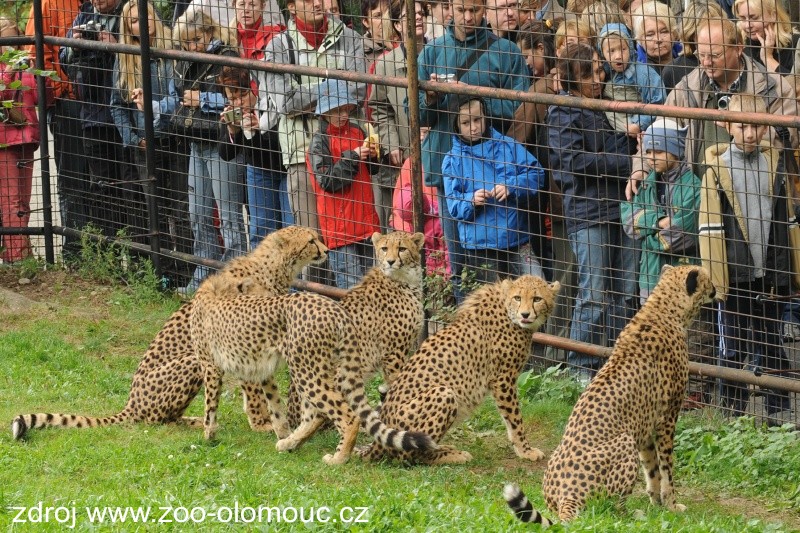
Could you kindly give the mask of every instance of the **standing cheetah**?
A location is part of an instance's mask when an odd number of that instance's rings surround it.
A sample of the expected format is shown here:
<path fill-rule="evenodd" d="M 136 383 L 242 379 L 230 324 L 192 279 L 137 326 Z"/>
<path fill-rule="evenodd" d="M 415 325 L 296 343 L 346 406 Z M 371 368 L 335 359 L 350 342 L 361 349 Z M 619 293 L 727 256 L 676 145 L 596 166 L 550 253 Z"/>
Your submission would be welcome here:
<path fill-rule="evenodd" d="M 682 511 L 686 507 L 675 502 L 673 482 L 673 443 L 675 426 L 687 385 L 689 360 L 687 330 L 703 304 L 712 300 L 716 293 L 708 272 L 700 266 L 667 266 L 662 269 L 661 278 L 643 307 L 620 334 L 611 356 L 578 400 L 569 419 L 561 442 L 550 459 L 543 480 L 543 492 L 549 509 L 556 513 L 561 521 L 571 521 L 584 506 L 588 496 L 598 490 L 624 495 L 630 493 L 638 477 L 638 465 L 640 461 L 646 477 L 648 494 L 652 503 L 664 505 L 670 511 Z M 516 485 L 506 485 L 503 495 L 518 518 L 526 522 L 551 523 L 537 512 Z"/>
<path fill-rule="evenodd" d="M 367 403 L 360 371 L 363 358 L 356 328 L 347 312 L 335 301 L 311 292 L 272 297 L 242 295 L 242 282 L 220 273 L 207 279 L 196 292 L 191 320 L 191 332 L 194 348 L 203 368 L 206 397 L 204 425 L 206 439 L 214 438 L 216 430 L 216 413 L 222 374 L 228 372 L 246 381 L 259 382 L 271 379 L 278 364 L 284 360 L 288 363 L 293 382 L 303 403 L 302 424 L 288 437 L 288 426 L 282 416 L 282 407 L 278 395 L 267 395 L 274 430 L 280 439 L 275 446 L 280 452 L 294 449 L 313 434 L 326 417 L 332 420 L 341 436 L 335 454 L 324 456 L 326 464 L 340 464 L 348 460 L 354 446 L 359 427 L 358 414 L 376 440 L 386 446 L 406 450 L 434 448 L 435 444 L 424 434 L 393 430 L 382 423 L 377 414 Z"/>
<path fill-rule="evenodd" d="M 540 278 L 527 275 L 485 286 L 472 293 L 458 310 L 454 321 L 445 328 L 423 342 L 418 352 L 412 356 L 390 388 L 381 409 L 381 418 L 387 425 L 401 429 L 425 433 L 437 442 L 441 440 L 452 425 L 469 416 L 490 392 L 506 425 L 508 436 L 518 456 L 535 461 L 543 458 L 542 452 L 531 447 L 524 435 L 517 393 L 517 380 L 523 366 L 530 356 L 533 334 L 544 324 L 552 310 L 555 296 L 561 286 L 556 282 L 549 285 Z M 471 460 L 471 454 L 448 446 L 440 446 L 433 450 L 391 450 L 376 441 L 363 453 L 364 459 L 375 460 L 387 455 L 405 461 L 432 464 L 463 463 Z"/>
<path fill-rule="evenodd" d="M 379 370 L 383 370 L 384 388 L 391 384 L 417 346 L 424 322 L 423 296 L 422 292 L 423 268 L 421 261 L 421 251 L 424 244 L 424 235 L 420 233 L 412 234 L 401 231 L 395 231 L 385 235 L 374 233 L 372 239 L 377 265 L 338 302 L 352 319 L 358 331 L 358 337 L 364 358 L 359 364 L 361 368 L 355 369 L 363 383 Z M 287 411 L 290 424 L 295 428 L 299 423 L 301 406 L 294 387 L 290 384 Z"/>
<path fill-rule="evenodd" d="M 192 348 L 189 324 L 193 305 L 191 301 L 182 305 L 168 320 L 147 349 L 134 375 L 127 404 L 120 413 L 107 417 L 44 413 L 19 415 L 12 421 L 12 434 L 15 439 L 21 439 L 29 429 L 46 427 L 77 428 L 100 426 L 129 422 L 166 423 L 181 422 L 198 426 L 199 420 L 182 416 L 185 410 L 197 394 L 203 382 L 201 368 Z M 294 225 L 274 232 L 266 237 L 251 254 L 231 260 L 223 271 L 237 279 L 248 279 L 247 290 L 254 294 L 277 295 L 288 293 L 292 282 L 306 265 L 324 262 L 327 250 L 315 231 Z M 261 431 L 271 431 L 265 394 L 278 394 L 274 382 L 270 380 L 264 383 L 252 382 L 242 383 L 245 407 L 251 427 Z"/>

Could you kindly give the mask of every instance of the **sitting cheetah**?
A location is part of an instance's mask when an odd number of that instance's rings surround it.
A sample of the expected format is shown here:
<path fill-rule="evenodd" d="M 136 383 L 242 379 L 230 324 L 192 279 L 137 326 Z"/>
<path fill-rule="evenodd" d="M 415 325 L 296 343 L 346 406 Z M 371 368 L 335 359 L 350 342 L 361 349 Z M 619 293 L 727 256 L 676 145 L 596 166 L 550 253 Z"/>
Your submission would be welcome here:
<path fill-rule="evenodd" d="M 530 356 L 533 334 L 544 324 L 552 310 L 555 296 L 560 288 L 558 282 L 549 285 L 540 278 L 526 275 L 514 280 L 506 280 L 482 287 L 470 295 L 458 310 L 454 322 L 423 342 L 417 354 L 413 355 L 390 388 L 381 409 L 381 418 L 388 425 L 401 429 L 423 432 L 438 442 L 455 422 L 465 418 L 491 393 L 506 425 L 508 435 L 518 456 L 535 461 L 543 458 L 543 452 L 530 446 L 523 432 L 517 392 L 517 380 L 523 366 Z M 387 455 L 406 461 L 431 464 L 464 463 L 471 459 L 471 454 L 448 446 L 440 446 L 434 450 L 390 450 L 376 441 L 363 454 L 366 459 L 375 460 Z"/>
<path fill-rule="evenodd" d="M 358 330 L 358 339 L 365 356 L 359 371 L 363 383 L 382 368 L 384 379 L 384 387 L 392 383 L 410 355 L 414 352 L 418 344 L 424 320 L 422 285 L 423 271 L 420 252 L 424 244 L 424 235 L 420 233 L 412 234 L 400 230 L 385 235 L 374 233 L 372 239 L 377 264 L 339 302 L 352 319 Z M 287 410 L 291 427 L 299 426 L 301 406 L 294 387 L 290 385 Z"/>
<path fill-rule="evenodd" d="M 642 308 L 620 334 L 611 356 L 578 400 L 568 421 L 562 440 L 549 461 L 543 480 L 543 491 L 549 509 L 556 513 L 561 521 L 571 520 L 584 506 L 588 496 L 598 490 L 624 495 L 630 493 L 638 477 L 637 451 L 647 480 L 647 492 L 653 504 L 662 504 L 671 511 L 682 511 L 686 507 L 676 503 L 673 486 L 673 442 L 676 422 L 688 382 L 688 355 L 687 329 L 702 305 L 716 296 L 709 273 L 700 266 L 667 266 L 662 269 L 661 279 Z M 503 495 L 518 518 L 526 522 L 551 523 L 537 512 L 516 485 L 506 485 Z"/>
<path fill-rule="evenodd" d="M 320 412 L 332 420 L 341 436 L 335 454 L 323 457 L 326 464 L 339 464 L 348 461 L 358 433 L 359 421 L 353 412 L 359 415 L 375 439 L 387 446 L 407 450 L 432 448 L 436 445 L 425 435 L 394 430 L 385 426 L 366 400 L 363 383 L 359 375 L 361 354 L 356 327 L 347 313 L 337 302 L 316 294 L 302 293 L 273 297 L 241 295 L 246 290 L 241 280 L 232 279 L 221 273 L 210 277 L 201 285 L 195 296 L 191 322 L 192 343 L 203 368 L 206 397 L 204 425 L 206 439 L 214 438 L 216 430 L 216 413 L 222 374 L 227 371 L 242 379 L 253 382 L 269 381 L 282 359 L 287 362 L 299 397 L 303 399 L 303 422 L 290 436 L 282 438 L 288 429 L 282 414 L 280 399 L 277 395 L 267 395 L 274 429 L 280 439 L 275 446 L 280 452 L 294 449 L 313 434 L 324 419 Z"/>
<path fill-rule="evenodd" d="M 17 416 L 12 423 L 12 433 L 15 439 L 21 439 L 29 429 L 49 427 L 76 428 L 102 426 L 127 422 L 165 423 L 182 422 L 197 426 L 201 421 L 181 416 L 197 394 L 203 382 L 201 368 L 192 350 L 189 323 L 193 303 L 190 301 L 182 305 L 168 320 L 147 349 L 134 375 L 128 402 L 120 413 L 107 417 L 59 414 L 30 414 Z M 327 247 L 320 241 L 316 232 L 302 227 L 291 226 L 269 234 L 251 254 L 231 260 L 224 269 L 229 275 L 242 279 L 249 279 L 248 290 L 258 294 L 277 295 L 288 293 L 292 282 L 306 265 L 320 263 L 326 259 Z M 278 394 L 272 381 L 265 383 L 242 383 L 245 407 L 252 428 L 261 431 L 271 431 L 265 393 Z"/>

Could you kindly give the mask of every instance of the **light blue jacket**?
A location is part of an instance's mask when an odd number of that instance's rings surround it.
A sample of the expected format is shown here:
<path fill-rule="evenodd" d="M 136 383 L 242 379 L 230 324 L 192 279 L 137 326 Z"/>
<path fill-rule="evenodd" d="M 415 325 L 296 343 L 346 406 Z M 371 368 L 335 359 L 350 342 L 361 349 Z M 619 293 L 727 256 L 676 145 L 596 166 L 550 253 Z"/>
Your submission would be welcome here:
<path fill-rule="evenodd" d="M 152 104 L 155 134 L 156 138 L 166 137 L 169 133 L 170 118 L 174 113 L 179 98 L 174 87 L 173 61 L 166 59 L 153 59 L 150 65 L 152 92 Z M 125 101 L 119 89 L 120 63 L 116 60 L 113 73 L 114 85 L 111 96 L 111 113 L 113 120 L 125 146 L 137 146 L 145 136 L 144 111 L 139 111 L 134 103 Z"/>
<path fill-rule="evenodd" d="M 488 50 L 476 61 L 460 81 L 469 85 L 514 90 L 525 92 L 529 90 L 530 82 L 527 64 L 518 47 L 510 41 L 491 35 L 484 22 L 462 42 L 454 37 L 452 22 L 447 28 L 444 35 L 425 45 L 419 56 L 418 65 L 419 80 L 429 81 L 431 74 L 456 74 L 456 69 L 464 65 L 476 47 L 488 46 Z M 431 128 L 422 145 L 422 162 L 426 185 L 443 188 L 441 171 L 444 155 L 450 150 L 452 130 L 451 95 L 440 93 L 440 98 L 428 107 L 425 101 L 425 91 L 420 91 L 420 124 Z M 506 131 L 504 121 L 511 121 L 519 105 L 518 101 L 494 99 L 486 99 L 487 111 L 492 119 L 492 125 L 500 131 Z"/>
<path fill-rule="evenodd" d="M 601 45 L 603 38 L 613 34 L 617 34 L 627 39 L 630 55 L 628 66 L 624 72 L 620 73 L 611 70 L 607 61 L 603 64 L 606 71 L 606 83 L 613 85 L 633 86 L 637 89 L 641 103 L 650 104 L 664 104 L 666 97 L 666 91 L 661 78 L 657 71 L 645 63 L 640 62 L 635 58 L 636 46 L 630 35 L 628 28 L 624 24 L 616 23 L 609 23 L 602 27 L 598 40 L 598 49 L 602 58 Z M 643 133 L 656 117 L 648 115 L 638 115 L 630 115 L 630 122 L 639 125 Z"/>
<path fill-rule="evenodd" d="M 465 144 L 457 135 L 452 135 L 452 147 L 443 159 L 443 178 L 448 210 L 457 221 L 460 242 L 465 249 L 508 249 L 528 242 L 530 237 L 525 226 L 527 215 L 524 211 L 525 207 L 544 185 L 544 172 L 539 163 L 521 144 L 491 128 L 491 138 L 474 145 Z M 481 189 L 491 190 L 498 184 L 506 185 L 510 191 L 506 201 L 502 203 L 490 198 L 484 206 L 475 207 L 472 202 L 475 191 Z"/>

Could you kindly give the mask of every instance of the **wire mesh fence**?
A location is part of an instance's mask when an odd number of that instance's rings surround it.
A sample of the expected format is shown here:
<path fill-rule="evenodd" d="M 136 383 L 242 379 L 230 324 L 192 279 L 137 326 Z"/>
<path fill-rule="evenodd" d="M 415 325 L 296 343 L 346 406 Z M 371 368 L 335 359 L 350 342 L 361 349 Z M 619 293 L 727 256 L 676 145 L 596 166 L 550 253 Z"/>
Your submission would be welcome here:
<path fill-rule="evenodd" d="M 563 289 L 535 353 L 536 362 L 564 362 L 577 379 L 591 379 L 619 332 L 647 298 L 664 264 L 704 264 L 724 300 L 706 308 L 688 336 L 694 365 L 687 406 L 714 405 L 734 414 L 748 413 L 774 422 L 795 421 L 800 323 L 800 302 L 795 297 L 800 250 L 796 82 L 800 73 L 800 33 L 780 0 L 656 2 L 519 2 L 504 0 L 455 0 L 451 3 L 362 1 L 360 22 L 354 30 L 335 1 L 295 0 L 283 9 L 265 0 L 175 2 L 168 22 L 145 0 L 34 1 L 24 37 L 0 26 L 0 45 L 7 46 L 2 57 L 2 214 L 3 262 L 15 262 L 32 253 L 67 262 L 80 260 L 80 236 L 124 240 L 137 260 L 152 260 L 165 288 L 188 294 L 220 263 L 249 251 L 268 233 L 292 223 L 316 228 L 331 251 L 327 264 L 304 273 L 305 285 L 332 294 L 355 284 L 372 263 L 371 235 L 377 231 L 422 231 L 426 237 L 426 304 L 432 321 L 446 320 L 476 285 L 528 273 L 559 281 Z"/>

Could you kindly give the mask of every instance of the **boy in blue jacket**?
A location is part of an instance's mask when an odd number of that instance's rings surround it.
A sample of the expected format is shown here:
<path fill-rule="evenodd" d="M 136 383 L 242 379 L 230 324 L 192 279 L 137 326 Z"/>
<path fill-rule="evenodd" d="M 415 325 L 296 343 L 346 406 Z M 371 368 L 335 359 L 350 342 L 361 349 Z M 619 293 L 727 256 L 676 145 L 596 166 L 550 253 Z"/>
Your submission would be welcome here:
<path fill-rule="evenodd" d="M 524 261 L 521 249 L 531 239 L 524 222 L 529 218 L 523 211 L 531 197 L 535 196 L 544 184 L 544 172 L 536 158 L 514 139 L 504 136 L 488 125 L 484 100 L 474 96 L 461 96 L 458 101 L 458 112 L 455 117 L 452 147 L 444 159 L 442 169 L 449 213 L 457 222 L 459 239 L 465 251 L 466 267 L 475 271 L 479 283 L 492 283 L 504 277 L 528 274 L 543 276 L 539 260 Z"/>

